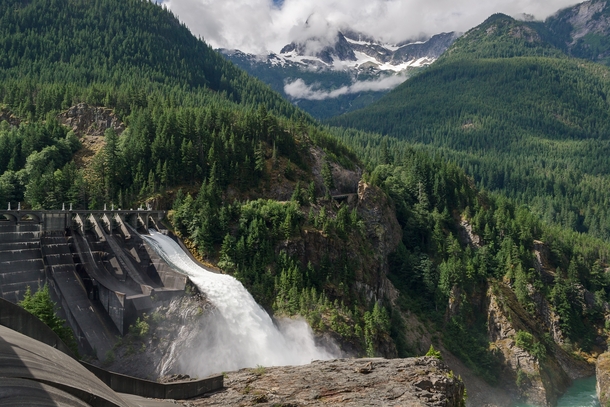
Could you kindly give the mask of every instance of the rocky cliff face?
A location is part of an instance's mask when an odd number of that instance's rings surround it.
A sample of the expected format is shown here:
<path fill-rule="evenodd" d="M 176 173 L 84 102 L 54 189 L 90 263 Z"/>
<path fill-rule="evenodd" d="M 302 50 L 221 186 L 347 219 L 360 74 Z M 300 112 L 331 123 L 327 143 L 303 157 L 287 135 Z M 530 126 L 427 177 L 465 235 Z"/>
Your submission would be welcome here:
<path fill-rule="evenodd" d="M 324 151 L 317 147 L 311 147 L 307 158 L 317 196 L 324 196 L 325 190 L 322 169 L 327 160 L 331 170 L 334 186 L 330 193 L 334 198 L 329 206 L 324 203 L 311 205 L 316 213 L 325 205 L 330 217 L 334 217 L 341 202 L 356 210 L 364 226 L 364 236 L 360 236 L 356 233 L 351 234 L 347 240 L 347 244 L 338 245 L 318 230 L 303 230 L 301 236 L 284 242 L 279 249 L 284 249 L 288 254 L 297 256 L 304 263 L 320 264 L 325 255 L 332 261 L 338 258 L 340 249 L 347 248 L 353 261 L 356 290 L 364 291 L 369 301 L 387 300 L 394 301 L 398 293 L 386 276 L 388 272 L 388 256 L 395 251 L 402 237 L 402 231 L 394 209 L 387 196 L 380 188 L 360 181 L 362 174 L 362 168 L 347 169 L 329 159 Z M 269 169 L 272 174 L 271 181 L 262 194 L 270 193 L 274 199 L 289 200 L 295 188 L 295 182 L 289 181 L 282 177 L 275 176 L 275 172 L 281 172 L 284 163 L 280 163 L 278 169 Z M 305 174 L 298 174 L 304 178 Z M 364 250 L 365 256 L 361 255 Z"/>
<path fill-rule="evenodd" d="M 581 58 L 589 59 L 607 64 L 610 56 L 610 50 L 607 39 L 610 32 L 610 9 L 607 1 L 592 0 L 584 2 L 563 10 L 547 20 L 547 25 L 560 43 L 558 45 L 563 46 L 572 55 Z"/>
<path fill-rule="evenodd" d="M 116 116 L 112 109 L 95 106 L 90 106 L 85 103 L 80 103 L 77 105 L 73 106 L 58 116 L 60 122 L 73 130 L 78 137 L 89 136 L 103 136 L 105 131 L 109 128 L 113 129 L 119 134 L 125 130 L 125 126 Z"/>
<path fill-rule="evenodd" d="M 610 405 L 610 353 L 607 352 L 599 356 L 597 360 L 596 366 L 597 388 L 597 393 L 600 403 L 601 407 L 606 407 Z"/>
<path fill-rule="evenodd" d="M 354 279 L 348 288 L 336 287 L 332 295 L 338 298 L 348 295 L 347 288 L 355 298 L 359 298 L 372 306 L 377 301 L 386 306 L 396 300 L 398 292 L 388 278 L 388 256 L 396 250 L 402 236 L 402 230 L 396 218 L 394 210 L 383 191 L 377 187 L 361 182 L 357 186 L 358 194 L 348 194 L 342 198 L 350 208 L 356 210 L 362 224 L 361 232 L 352 232 L 344 241 L 316 229 L 304 228 L 299 236 L 284 241 L 276 248 L 277 252 L 283 250 L 289 255 L 298 258 L 302 264 L 322 264 L 326 261 L 332 263 L 343 261 L 346 256 L 350 259 L 349 267 Z M 394 357 L 398 354 L 391 338 L 387 337 L 375 346 L 384 357 Z M 312 210 L 317 213 L 324 207 L 329 217 L 335 217 L 340 204 L 333 200 L 312 205 Z M 346 354 L 352 356 L 364 354 L 364 350 L 359 348 L 359 344 L 345 341 L 341 338 L 335 337 Z M 333 167 L 333 174 L 336 175 L 340 169 Z M 347 171 L 345 177 L 349 179 Z"/>
<path fill-rule="evenodd" d="M 125 130 L 125 126 L 114 113 L 112 109 L 98 106 L 90 106 L 85 103 L 79 103 L 58 115 L 59 122 L 71 129 L 79 138 L 82 144 L 82 148 L 74 155 L 74 161 L 79 168 L 86 167 L 91 161 L 97 152 L 101 150 L 105 144 L 104 133 L 107 129 L 112 128 L 119 136 Z"/>
<path fill-rule="evenodd" d="M 395 213 L 386 195 L 377 187 L 361 182 L 358 185 L 358 193 L 346 197 L 350 206 L 355 208 L 363 222 L 364 228 L 364 236 L 352 235 L 348 240 L 346 246 L 350 252 L 350 258 L 355 259 L 352 265 L 355 278 L 354 285 L 356 289 L 364 292 L 369 301 L 380 301 L 386 299 L 394 302 L 398 295 L 397 291 L 387 277 L 388 267 L 388 256 L 396 250 L 402 236 L 402 230 L 396 218 Z M 319 231 L 315 230 L 303 230 L 301 238 L 284 242 L 281 248 L 286 250 L 288 254 L 297 256 L 304 265 L 310 262 L 314 264 L 319 264 L 324 256 L 328 256 L 331 261 L 338 259 L 340 247 L 333 245 L 329 238 Z M 367 252 L 366 256 L 359 255 L 363 250 Z M 338 170 L 333 169 L 334 174 Z"/>
<path fill-rule="evenodd" d="M 389 405 L 419 407 L 435 406 L 442 407 L 463 407 L 464 385 L 447 367 L 443 362 L 431 357 L 404 359 L 349 359 L 325 361 L 316 361 L 308 365 L 266 368 L 245 369 L 227 374 L 224 381 L 226 390 L 211 395 L 205 398 L 188 402 L 187 406 L 225 406 L 230 405 L 249 406 L 253 405 L 268 406 L 355 406 Z"/>
<path fill-rule="evenodd" d="M 181 374 L 185 372 L 180 350 L 188 347 L 188 343 L 201 331 L 205 330 L 205 319 L 201 317 L 213 311 L 213 305 L 189 283 L 188 293 L 183 296 L 164 303 L 140 319 L 140 323 L 131 327 L 128 334 L 119 340 L 114 349 L 106 355 L 106 360 L 92 362 L 111 371 L 154 381 L 166 375 Z"/>
<path fill-rule="evenodd" d="M 592 364 L 564 349 L 569 349 L 560 327 L 559 318 L 545 295 L 531 284 L 527 288 L 530 301 L 525 308 L 519 301 L 508 278 L 501 281 L 492 281 L 486 284 L 486 294 L 482 297 L 470 294 L 464 299 L 465 293 L 452 291 L 448 311 L 450 316 L 458 312 L 460 305 L 466 301 L 470 306 L 487 315 L 487 333 L 491 348 L 498 356 L 501 363 L 500 386 L 514 400 L 523 400 L 538 406 L 554 406 L 558 399 L 570 384 L 572 380 L 590 376 L 594 373 Z M 542 241 L 535 241 L 533 249 L 534 270 L 545 285 L 553 286 L 556 275 L 550 261 L 551 255 L 549 248 Z M 460 241 L 474 249 L 485 243 L 472 230 L 468 222 L 461 218 L 459 233 Z M 474 385 L 472 394 L 482 401 L 478 383 L 470 377 L 454 360 L 449 364 L 464 377 L 467 387 L 471 381 Z M 494 400 L 472 405 L 506 406 L 511 403 L 505 399 L 499 403 Z"/>
<path fill-rule="evenodd" d="M 375 259 L 378 266 L 378 270 L 374 284 L 375 294 L 378 299 L 383 299 L 384 296 L 392 301 L 398 296 L 396 290 L 386 276 L 388 269 L 388 256 L 395 251 L 402 237 L 402 231 L 394 210 L 389 202 L 387 197 L 379 188 L 360 182 L 358 185 L 358 213 L 366 225 L 367 239 L 374 247 Z"/>
<path fill-rule="evenodd" d="M 568 353 L 557 343 L 549 339 L 545 334 L 548 330 L 543 322 L 526 311 L 518 301 L 514 293 L 507 284 L 498 282 L 488 290 L 488 325 L 490 341 L 500 354 L 503 364 L 503 369 L 501 381 L 514 398 L 520 398 L 539 406 L 554 406 L 561 395 L 570 384 L 572 379 L 586 377 L 593 374 L 593 367 L 583 360 L 579 360 Z M 529 345 L 519 341 L 518 336 L 528 332 L 532 338 Z M 534 345 L 538 343 L 538 351 Z"/>
<path fill-rule="evenodd" d="M 561 367 L 554 355 L 554 350 L 549 352 L 544 357 L 532 355 L 532 348 L 524 349 L 523 345 L 519 346 L 516 339 L 519 332 L 533 333 L 535 341 L 541 342 L 543 338 L 543 333 L 539 331 L 532 319 L 518 302 L 516 297 L 510 288 L 502 283 L 499 283 L 488 291 L 488 327 L 490 340 L 500 353 L 504 368 L 501 380 L 516 398 L 523 398 L 539 406 L 553 406 L 562 392 L 571 382 L 569 377 Z"/>
<path fill-rule="evenodd" d="M 331 170 L 334 186 L 334 188 L 330 191 L 331 195 L 352 194 L 357 193 L 357 188 L 363 172 L 361 168 L 347 169 L 329 159 L 321 148 L 314 146 L 310 147 L 310 154 L 309 161 L 311 166 L 311 170 L 316 186 L 317 194 L 323 195 L 325 191 L 322 169 L 327 160 Z"/>
<path fill-rule="evenodd" d="M 610 31 L 610 23 L 607 16 L 603 16 L 602 13 L 607 7 L 606 1 L 586 1 L 564 11 L 559 17 L 560 21 L 569 24 L 572 28 L 570 45 L 575 45 L 579 39 L 591 33 L 606 34 Z"/>

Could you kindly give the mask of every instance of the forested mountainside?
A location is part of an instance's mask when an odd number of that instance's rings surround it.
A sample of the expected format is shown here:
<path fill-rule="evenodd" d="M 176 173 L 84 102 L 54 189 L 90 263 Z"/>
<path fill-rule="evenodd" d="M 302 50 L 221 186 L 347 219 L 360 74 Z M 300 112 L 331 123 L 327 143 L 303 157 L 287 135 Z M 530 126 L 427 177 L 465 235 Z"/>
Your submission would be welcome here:
<path fill-rule="evenodd" d="M 349 129 L 335 128 L 331 132 L 348 145 L 373 168 L 367 180 L 385 190 L 396 205 L 396 216 L 402 228 L 402 238 L 397 251 L 391 259 L 389 277 L 400 293 L 397 303 L 399 309 L 418 313 L 422 319 L 432 321 L 442 336 L 444 345 L 489 382 L 495 383 L 540 405 L 553 405 L 563 381 L 582 368 L 563 363 L 564 352 L 578 358 L 599 352 L 606 347 L 608 257 L 610 246 L 606 241 L 543 222 L 525 206 L 520 206 L 500 194 L 478 190 L 459 168 L 439 155 L 435 158 L 394 138 Z M 404 341 L 398 331 L 394 331 L 398 349 L 409 352 L 409 340 Z M 522 348 L 533 358 L 528 362 L 515 362 Z"/>
<path fill-rule="evenodd" d="M 310 120 L 262 83 L 249 77 L 196 38 L 168 12 L 148 1 L 126 1 L 118 8 L 115 1 L 33 1 L 29 2 L 3 2 L 0 6 L 1 81 L 0 94 L 6 110 L 19 117 L 20 127 L 4 127 L 0 148 L 1 163 L 0 204 L 25 200 L 35 207 L 58 208 L 65 201 L 73 202 L 76 207 L 94 207 L 113 202 L 123 207 L 157 191 L 161 185 L 202 182 L 219 158 L 217 178 L 222 181 L 242 170 L 244 184 L 259 171 L 255 169 L 255 151 L 261 152 L 260 137 L 283 151 L 293 151 L 282 140 L 287 138 L 275 115 L 304 123 Z M 79 173 L 70 162 L 72 154 L 78 147 L 78 139 L 58 125 L 54 117 L 61 111 L 79 102 L 112 108 L 117 117 L 128 123 L 130 128 L 120 143 L 112 134 L 105 150 L 106 158 L 99 158 L 88 173 Z M 234 162 L 246 162 L 241 169 L 236 169 Z M 241 133 L 247 131 L 253 137 L 245 140 Z"/>
<path fill-rule="evenodd" d="M 549 31 L 538 23 L 519 22 L 503 15 L 495 15 L 463 36 L 430 68 L 365 109 L 329 120 L 334 125 L 348 126 L 381 133 L 419 145 L 420 149 L 456 162 L 472 176 L 478 185 L 492 191 L 501 191 L 518 202 L 527 204 L 533 212 L 546 221 L 606 239 L 610 238 L 610 215 L 607 202 L 609 181 L 608 94 L 610 87 L 609 70 L 604 66 L 572 58 L 545 40 Z"/>
<path fill-rule="evenodd" d="M 220 94 L 227 100 L 245 105 L 264 104 L 267 108 L 289 117 L 298 111 L 280 98 L 265 85 L 249 77 L 241 70 L 226 61 L 202 41 L 196 38 L 170 13 L 152 2 L 128 0 L 117 9 L 115 1 L 33 1 L 26 2 L 5 1 L 0 4 L 2 87 L 1 91 L 4 102 L 17 109 L 17 113 L 43 118 L 47 111 L 67 108 L 74 98 L 83 99 L 92 104 L 103 104 L 117 109 L 119 114 L 129 113 L 130 108 L 146 103 L 146 95 L 157 92 L 176 103 L 189 104 Z M 183 91 L 186 87 L 190 89 L 188 97 Z"/>
<path fill-rule="evenodd" d="M 171 226 L 190 246 L 194 254 L 239 278 L 265 308 L 280 316 L 304 316 L 316 332 L 336 339 L 348 355 L 406 356 L 424 353 L 431 342 L 452 352 L 477 374 L 522 396 L 551 405 L 571 379 L 580 375 L 578 358 L 605 349 L 608 280 L 606 270 L 610 248 L 606 242 L 547 224 L 506 197 L 479 191 L 462 169 L 393 138 L 349 130 L 325 128 L 231 65 L 190 34 L 169 12 L 145 0 L 39 1 L 2 3 L 0 90 L 2 104 L 0 131 L 0 206 L 19 201 L 34 208 L 60 208 L 64 202 L 91 209 L 107 206 L 134 207 L 147 204 L 170 210 Z M 116 47 L 104 39 L 107 30 L 117 31 L 112 38 L 124 38 Z M 514 366 L 515 355 L 527 363 Z M 440 66 L 451 66 L 451 54 Z"/>

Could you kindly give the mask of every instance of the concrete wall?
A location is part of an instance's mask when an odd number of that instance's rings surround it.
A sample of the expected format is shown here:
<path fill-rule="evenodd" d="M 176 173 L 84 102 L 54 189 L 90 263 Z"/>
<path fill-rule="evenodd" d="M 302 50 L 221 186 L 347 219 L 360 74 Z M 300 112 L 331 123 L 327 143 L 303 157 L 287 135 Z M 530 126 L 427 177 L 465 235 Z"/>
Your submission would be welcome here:
<path fill-rule="evenodd" d="M 119 216 L 131 223 L 135 227 L 142 225 L 147 225 L 148 218 L 161 219 L 165 217 L 165 211 L 129 210 L 104 210 L 90 211 L 76 210 L 72 211 L 68 210 L 53 210 L 45 211 L 23 210 L 0 210 L 0 218 L 7 220 L 0 222 L 1 223 L 24 224 L 38 224 L 42 225 L 43 231 L 62 231 L 71 226 L 73 216 L 79 214 L 84 218 L 92 213 L 96 216 L 107 216 L 111 218 L 115 216 Z"/>
<path fill-rule="evenodd" d="M 45 283 L 46 279 L 40 245 L 40 224 L 29 222 L 18 223 L 9 221 L 0 221 L 0 297 L 16 303 L 22 299 L 28 286 L 34 291 Z"/>
<path fill-rule="evenodd" d="M 160 211 L 4 211 L 0 211 L 0 228 L 0 296 L 15 303 L 23 298 L 23 294 L 28 285 L 35 291 L 38 285 L 49 284 L 63 310 L 63 316 L 73 329 L 81 352 L 94 353 L 103 359 L 105 350 L 111 348 L 118 334 L 125 334 L 129 326 L 144 312 L 148 312 L 153 306 L 151 295 L 158 301 L 168 300 L 183 293 L 187 278 L 173 270 L 153 252 L 146 247 L 137 233 L 123 222 L 124 217 L 144 224 L 154 217 L 161 218 L 165 215 Z M 93 233 L 70 233 L 75 224 L 89 218 L 89 224 L 96 227 L 96 239 Z M 107 233 L 100 225 L 99 218 L 116 224 L 118 234 Z"/>
<path fill-rule="evenodd" d="M 91 301 L 83 281 L 77 272 L 69 245 L 65 235 L 65 231 L 53 231 L 44 233 L 41 239 L 45 263 L 50 278 L 48 280 L 59 300 L 64 316 L 73 330 L 81 352 L 88 354 L 95 354 L 103 359 L 105 352 L 112 348 L 118 334 L 108 319 L 107 314 L 98 304 Z"/>
<path fill-rule="evenodd" d="M 1 298 L 0 299 L 0 325 L 4 326 L 51 346 L 72 357 L 75 357 L 70 350 L 53 330 L 46 325 L 42 321 L 19 306 Z"/>
<path fill-rule="evenodd" d="M 57 393 L 47 393 L 45 406 L 80 406 L 103 407 L 134 407 L 124 400 L 107 386 L 92 373 L 72 358 L 56 349 L 34 339 L 3 326 L 0 326 L 0 375 L 3 379 L 1 382 L 4 387 L 0 391 L 4 395 L 12 393 L 16 388 L 5 383 L 12 379 L 27 380 L 33 387 L 38 383 L 43 383 L 72 396 L 69 401 L 65 399 L 56 399 Z M 25 406 L 37 405 L 31 399 L 11 400 L 2 404 Z"/>
<path fill-rule="evenodd" d="M 98 288 L 99 300 L 121 334 L 122 335 L 124 334 L 126 329 L 125 315 L 125 295 L 121 293 L 118 293 L 98 284 Z"/>
<path fill-rule="evenodd" d="M 72 214 L 66 210 L 62 212 L 42 212 L 41 220 L 42 226 L 42 231 L 63 231 L 67 228 L 71 226 L 72 222 Z"/>
<path fill-rule="evenodd" d="M 200 396 L 206 393 L 217 391 L 223 388 L 223 376 L 219 375 L 199 380 L 179 382 L 164 384 L 132 377 L 108 371 L 86 363 L 80 363 L 113 390 L 117 392 L 138 395 L 143 397 L 163 399 L 186 399 Z M 0 298 L 0 325 L 4 326 L 54 348 L 73 358 L 74 356 L 70 350 L 56 334 L 46 325 L 36 317 L 15 304 Z"/>
<path fill-rule="evenodd" d="M 84 362 L 80 362 L 84 366 L 98 377 L 103 382 L 113 390 L 117 392 L 137 395 L 143 397 L 162 399 L 178 399 L 182 400 L 197 397 L 205 394 L 223 389 L 224 383 L 222 375 L 212 376 L 204 379 L 171 383 L 159 383 L 136 378 L 107 371 Z"/>
<path fill-rule="evenodd" d="M 86 334 L 80 326 L 75 316 L 72 312 L 70 305 L 62 295 L 61 291 L 53 279 L 49 279 L 49 284 L 55 293 L 56 297 L 60 299 L 59 306 L 62 308 L 66 321 L 72 330 L 80 352 L 94 356 L 95 352 L 89 341 Z M 26 332 L 25 334 L 29 336 Z"/>
<path fill-rule="evenodd" d="M 149 266 L 143 271 L 153 278 L 159 279 L 166 290 L 174 290 L 178 292 L 183 292 L 187 283 L 187 277 L 175 271 L 153 250 L 136 234 L 133 234 L 130 243 L 134 252 L 142 263 Z M 157 291 L 164 291 L 155 289 L 155 295 L 166 295 L 171 296 L 170 292 L 161 294 Z M 187 249 L 186 253 L 190 254 Z"/>

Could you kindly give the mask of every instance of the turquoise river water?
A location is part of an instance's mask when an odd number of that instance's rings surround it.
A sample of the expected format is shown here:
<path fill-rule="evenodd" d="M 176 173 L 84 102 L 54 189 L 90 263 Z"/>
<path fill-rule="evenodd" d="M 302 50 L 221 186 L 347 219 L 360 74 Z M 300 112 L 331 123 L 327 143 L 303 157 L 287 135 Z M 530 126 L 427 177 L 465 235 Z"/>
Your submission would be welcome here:
<path fill-rule="evenodd" d="M 593 377 L 583 379 L 575 380 L 573 384 L 566 392 L 558 402 L 557 407 L 601 407 L 596 394 L 596 379 L 594 375 Z M 528 404 L 517 404 L 513 407 L 535 407 Z"/>

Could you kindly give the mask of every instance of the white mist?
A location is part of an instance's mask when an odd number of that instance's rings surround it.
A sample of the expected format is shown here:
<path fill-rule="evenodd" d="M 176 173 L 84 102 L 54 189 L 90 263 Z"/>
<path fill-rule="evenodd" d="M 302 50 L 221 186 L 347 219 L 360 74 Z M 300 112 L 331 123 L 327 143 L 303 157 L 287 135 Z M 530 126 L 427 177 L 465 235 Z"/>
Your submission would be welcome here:
<path fill-rule="evenodd" d="M 190 338 L 186 338 L 187 349 L 172 349 L 183 373 L 201 377 L 206 375 L 248 367 L 264 366 L 297 365 L 307 364 L 314 360 L 323 360 L 338 357 L 322 347 L 316 346 L 312 330 L 304 320 L 282 320 L 279 329 L 262 307 L 258 305 L 250 294 L 239 281 L 230 276 L 211 272 L 195 263 L 173 239 L 151 229 L 150 236 L 143 236 L 150 245 L 170 266 L 189 276 L 190 280 L 204 293 L 217 310 L 203 317 L 201 328 L 190 332 Z"/>

